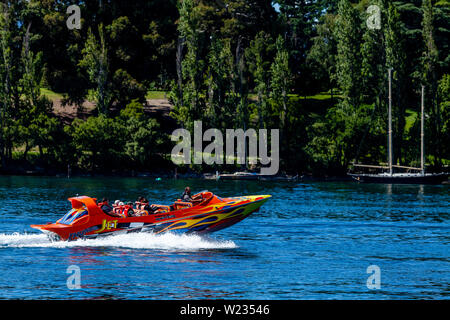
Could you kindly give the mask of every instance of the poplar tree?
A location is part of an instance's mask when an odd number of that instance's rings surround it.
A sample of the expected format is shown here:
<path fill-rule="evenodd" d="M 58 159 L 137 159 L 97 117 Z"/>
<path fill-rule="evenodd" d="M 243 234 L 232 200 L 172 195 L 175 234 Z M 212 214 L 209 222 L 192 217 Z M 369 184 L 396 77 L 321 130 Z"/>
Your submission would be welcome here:
<path fill-rule="evenodd" d="M 9 127 L 11 119 L 10 116 L 12 105 L 12 98 L 11 93 L 13 61 L 11 45 L 12 37 L 10 16 L 10 12 L 6 4 L 0 3 L 0 50 L 1 54 L 0 61 L 0 137 L 0 154 L 2 167 L 5 167 L 7 155 L 5 153 L 8 144 L 9 134 Z"/>
<path fill-rule="evenodd" d="M 422 34 L 424 45 L 424 49 L 422 57 L 422 80 L 426 87 L 427 108 L 431 115 L 432 125 L 426 127 L 431 128 L 431 148 L 429 148 L 431 152 L 435 157 L 436 164 L 439 166 L 441 161 L 440 130 L 441 124 L 440 113 L 437 96 L 438 92 L 438 79 L 437 72 L 439 57 L 439 53 L 435 42 L 434 29 L 434 8 L 432 0 L 423 0 L 422 5 L 422 12 L 423 16 L 422 23 Z"/>
<path fill-rule="evenodd" d="M 181 62 L 182 76 L 182 100 L 179 99 L 178 104 L 172 114 L 189 129 L 192 130 L 194 121 L 200 119 L 201 110 L 204 104 L 200 97 L 204 80 L 204 73 L 205 63 L 204 56 L 201 55 L 203 47 L 203 43 L 205 32 L 201 27 L 201 16 L 199 15 L 198 8 L 194 0 L 184 0 L 179 5 L 179 12 L 180 16 L 178 24 L 178 31 L 186 51 Z"/>
<path fill-rule="evenodd" d="M 208 100 L 206 112 L 206 116 L 211 127 L 225 129 L 227 128 L 227 124 L 232 121 L 234 114 L 235 107 L 233 103 L 234 99 L 231 95 L 233 87 L 232 85 L 233 79 L 233 69 L 234 65 L 233 56 L 231 52 L 231 46 L 229 38 L 224 40 L 213 37 L 209 54 L 208 55 L 208 65 L 209 67 L 207 80 L 208 88 Z"/>
<path fill-rule="evenodd" d="M 48 114 L 52 108 L 52 104 L 44 97 L 40 93 L 40 84 L 42 76 L 42 53 L 35 54 L 31 49 L 31 42 L 32 34 L 30 33 L 31 23 L 29 23 L 23 38 L 21 57 L 22 76 L 20 80 L 21 94 L 21 99 L 17 116 L 17 126 L 19 139 L 15 142 L 21 142 L 25 143 L 25 148 L 23 156 L 26 161 L 28 151 L 37 144 L 41 156 L 43 156 L 43 151 L 42 146 L 45 142 L 46 136 L 41 134 L 49 124 Z"/>
<path fill-rule="evenodd" d="M 398 162 L 402 157 L 402 147 L 404 140 L 405 119 L 407 102 L 406 98 L 409 84 L 408 79 L 408 73 L 406 68 L 405 35 L 403 31 L 401 19 L 395 4 L 390 3 L 387 7 L 387 12 L 384 25 L 385 52 L 386 60 L 386 67 L 383 74 L 387 74 L 387 69 L 392 67 L 393 71 L 392 91 L 393 99 L 392 109 L 394 156 L 394 163 Z M 384 94 L 384 101 L 387 97 L 387 94 Z"/>
<path fill-rule="evenodd" d="M 95 85 L 94 96 L 98 112 L 107 115 L 111 101 L 111 89 L 109 83 L 109 74 L 108 51 L 106 46 L 105 31 L 104 33 L 103 23 L 98 26 L 99 39 L 98 41 L 90 28 L 89 28 L 86 42 L 83 51 L 82 49 L 83 57 L 79 63 L 80 66 L 85 68 L 88 74 L 90 81 Z"/>
<path fill-rule="evenodd" d="M 338 14 L 334 34 L 337 41 L 336 72 L 335 76 L 337 83 L 341 90 L 344 97 L 344 104 L 351 107 L 353 111 L 357 110 L 360 103 L 361 83 L 361 63 L 360 48 L 361 40 L 360 29 L 361 23 L 358 12 L 355 10 L 349 0 L 340 0 L 338 7 Z"/>
<path fill-rule="evenodd" d="M 285 46 L 285 43 L 282 36 L 278 36 L 276 43 L 276 54 L 273 62 L 271 66 L 271 96 L 278 108 L 281 129 L 283 130 L 286 124 L 288 108 L 288 94 L 290 90 L 292 82 L 292 75 L 289 66 L 289 54 Z"/>
<path fill-rule="evenodd" d="M 385 57 L 384 36 L 383 31 L 386 26 L 386 15 L 382 14 L 380 17 L 380 29 L 369 28 L 366 23 L 366 22 L 369 17 L 365 12 L 362 26 L 364 33 L 362 37 L 361 52 L 361 64 L 362 98 L 363 102 L 372 104 L 374 103 L 379 106 L 384 97 L 383 96 L 385 84 Z M 381 2 L 383 1 L 379 1 L 375 3 L 380 9 L 380 13 L 384 13 L 385 9 Z"/>
<path fill-rule="evenodd" d="M 267 50 L 270 50 L 271 45 L 270 44 L 271 39 L 269 35 L 262 31 L 261 30 L 251 42 L 249 47 L 246 52 L 248 59 L 249 70 L 253 78 L 255 85 L 254 89 L 257 95 L 257 110 L 259 126 L 261 128 L 267 127 L 267 122 L 270 112 L 268 109 L 269 87 L 270 71 L 270 63 Z"/>
<path fill-rule="evenodd" d="M 450 74 L 444 74 L 442 78 L 439 82 L 438 92 L 439 96 L 440 106 L 440 112 L 443 120 L 441 132 L 442 136 L 442 148 L 443 154 L 450 155 Z"/>
<path fill-rule="evenodd" d="M 320 18 L 320 22 L 316 27 L 316 34 L 312 39 L 313 43 L 311 48 L 309 51 L 307 60 L 311 70 L 312 70 L 311 75 L 315 77 L 319 82 L 321 86 L 317 89 L 322 89 L 326 91 L 330 90 L 332 100 L 333 98 L 333 90 L 336 86 L 335 71 L 336 66 L 337 44 L 334 32 L 336 21 L 336 14 L 327 13 Z"/>

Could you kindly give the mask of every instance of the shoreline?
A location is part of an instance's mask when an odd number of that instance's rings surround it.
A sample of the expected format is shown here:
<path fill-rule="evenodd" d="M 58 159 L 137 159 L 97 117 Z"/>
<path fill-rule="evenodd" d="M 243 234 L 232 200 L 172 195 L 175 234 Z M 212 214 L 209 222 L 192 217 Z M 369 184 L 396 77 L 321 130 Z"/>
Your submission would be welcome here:
<path fill-rule="evenodd" d="M 126 170 L 122 171 L 116 170 L 105 172 L 100 170 L 91 172 L 83 171 L 78 168 L 74 170 L 70 169 L 64 173 L 62 170 L 44 168 L 36 166 L 32 168 L 30 167 L 26 168 L 18 166 L 12 166 L 5 169 L 0 168 L 0 176 L 42 177 L 71 178 L 97 178 L 101 177 L 106 178 L 148 178 L 156 180 L 163 180 L 192 179 L 225 181 L 216 178 L 216 172 L 196 172 L 188 168 L 182 168 L 182 172 L 179 172 L 180 168 L 166 169 L 151 171 Z M 289 174 L 284 171 L 272 176 L 264 176 L 263 179 L 248 180 L 242 179 L 226 180 L 229 181 L 241 181 L 276 182 L 274 181 L 283 182 L 350 182 L 354 180 L 349 176 L 339 174 L 335 175 L 315 175 L 310 172 L 299 174 Z M 444 182 L 440 185 L 450 185 L 450 180 Z M 227 172 L 219 172 L 223 174 Z"/>
<path fill-rule="evenodd" d="M 143 178 L 166 179 L 190 179 L 217 180 L 214 173 L 209 172 L 199 173 L 193 172 L 177 173 L 176 175 L 174 171 L 158 171 L 150 172 L 146 171 L 124 172 L 119 173 L 109 172 L 110 173 L 94 172 L 90 173 L 86 172 L 80 172 L 67 174 L 59 171 L 50 172 L 46 170 L 0 170 L 0 176 L 42 177 L 71 178 L 94 178 L 98 177 L 111 178 Z M 303 181 L 320 182 L 339 182 L 352 181 L 351 177 L 339 175 L 333 176 L 317 176 L 307 173 L 295 179 L 278 180 L 282 177 L 286 177 L 286 174 L 278 174 L 273 176 L 273 178 L 265 176 L 265 181 L 272 181 L 276 180 L 282 182 L 299 182 Z M 230 180 L 228 181 L 243 181 L 245 180 Z M 260 180 L 252 180 L 255 181 L 262 181 Z"/>

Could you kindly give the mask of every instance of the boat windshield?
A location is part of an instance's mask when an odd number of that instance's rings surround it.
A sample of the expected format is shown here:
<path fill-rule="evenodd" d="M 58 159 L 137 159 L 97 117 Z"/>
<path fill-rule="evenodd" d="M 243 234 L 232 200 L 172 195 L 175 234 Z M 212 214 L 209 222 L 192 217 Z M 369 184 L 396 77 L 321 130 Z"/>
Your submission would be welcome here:
<path fill-rule="evenodd" d="M 88 211 L 84 208 L 79 208 L 81 209 L 72 209 L 63 216 L 59 222 L 59 223 L 64 224 L 70 225 L 72 223 L 77 219 L 78 219 L 84 216 L 88 215 Z"/>

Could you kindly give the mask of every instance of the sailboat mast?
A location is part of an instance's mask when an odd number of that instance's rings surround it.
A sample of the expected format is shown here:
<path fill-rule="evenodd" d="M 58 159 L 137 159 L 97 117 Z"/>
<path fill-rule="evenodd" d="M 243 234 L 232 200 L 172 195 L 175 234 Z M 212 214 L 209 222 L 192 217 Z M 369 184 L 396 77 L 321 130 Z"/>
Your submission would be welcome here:
<path fill-rule="evenodd" d="M 391 175 L 393 174 L 393 170 L 392 163 L 393 165 L 392 156 L 392 91 L 391 84 L 392 86 L 391 80 L 392 72 L 392 68 L 388 68 L 389 86 L 389 100 L 388 121 L 388 142 L 389 162 L 389 174 Z"/>
<path fill-rule="evenodd" d="M 425 164 L 424 145 L 424 85 L 422 85 L 421 98 L 421 173 L 424 174 L 425 172 Z"/>

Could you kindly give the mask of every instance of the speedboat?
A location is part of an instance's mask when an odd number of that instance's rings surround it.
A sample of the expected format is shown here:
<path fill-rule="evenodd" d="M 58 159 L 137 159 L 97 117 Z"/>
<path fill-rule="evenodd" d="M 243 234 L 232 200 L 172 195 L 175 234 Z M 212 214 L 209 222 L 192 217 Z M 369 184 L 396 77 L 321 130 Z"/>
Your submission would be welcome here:
<path fill-rule="evenodd" d="M 261 207 L 271 196 L 267 195 L 245 196 L 222 198 L 208 191 L 204 191 L 193 196 L 196 202 L 183 202 L 179 199 L 171 205 L 151 205 L 156 209 L 153 213 L 145 210 L 135 210 L 137 214 L 131 217 L 118 217 L 107 214 L 97 205 L 96 199 L 86 196 L 81 196 L 69 198 L 72 208 L 60 219 L 55 222 L 41 225 L 31 225 L 32 228 L 37 229 L 47 234 L 52 241 L 59 240 L 65 240 L 88 239 L 111 235 L 135 232 L 149 232 L 157 234 L 165 232 L 195 233 L 201 234 L 214 232 L 230 226 L 244 219 Z"/>

